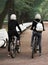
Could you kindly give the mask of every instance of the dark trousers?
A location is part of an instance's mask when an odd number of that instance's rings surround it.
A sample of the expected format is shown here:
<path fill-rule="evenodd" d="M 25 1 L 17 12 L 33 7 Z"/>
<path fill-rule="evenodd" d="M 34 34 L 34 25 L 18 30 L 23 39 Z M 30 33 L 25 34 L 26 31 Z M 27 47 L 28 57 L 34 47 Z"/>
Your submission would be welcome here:
<path fill-rule="evenodd" d="M 17 31 L 10 31 L 8 32 L 9 38 L 8 50 L 10 53 L 10 44 L 12 40 L 12 36 L 14 36 L 14 34 L 17 38 L 17 40 L 20 40 L 20 36 Z"/>
<path fill-rule="evenodd" d="M 34 37 L 36 34 L 38 37 L 38 41 L 39 49 L 39 53 L 41 53 L 41 45 L 42 33 L 40 32 L 33 31 L 32 34 L 31 42 L 31 46 L 32 46 Z"/>

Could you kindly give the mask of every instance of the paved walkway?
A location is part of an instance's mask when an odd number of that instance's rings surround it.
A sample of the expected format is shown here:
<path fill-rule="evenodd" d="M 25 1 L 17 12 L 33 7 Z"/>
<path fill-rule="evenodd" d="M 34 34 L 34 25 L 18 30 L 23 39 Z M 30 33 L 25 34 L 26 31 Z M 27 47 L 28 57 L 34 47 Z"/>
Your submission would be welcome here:
<path fill-rule="evenodd" d="M 45 28 L 45 30 L 42 34 L 42 56 L 41 54 L 40 58 L 38 54 L 35 55 L 34 59 L 31 59 L 31 50 L 30 46 L 31 36 L 31 32 L 30 28 L 28 29 L 24 32 L 23 33 L 21 36 L 21 53 L 20 54 L 16 54 L 16 58 L 12 59 L 12 58 L 7 56 L 8 54 L 7 49 L 0 49 L 0 65 L 48 65 L 48 25 L 46 23 Z"/>

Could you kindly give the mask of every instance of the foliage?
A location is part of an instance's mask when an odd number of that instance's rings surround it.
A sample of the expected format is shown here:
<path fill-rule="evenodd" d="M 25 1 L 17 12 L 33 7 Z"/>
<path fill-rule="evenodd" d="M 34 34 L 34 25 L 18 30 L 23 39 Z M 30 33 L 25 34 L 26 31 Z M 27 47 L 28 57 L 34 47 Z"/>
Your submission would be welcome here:
<path fill-rule="evenodd" d="M 34 17 L 34 16 L 36 13 L 40 13 L 42 16 L 43 20 L 48 20 L 48 0 L 15 0 L 15 10 L 18 11 L 18 18 L 20 18 L 19 21 L 22 17 L 23 21 L 31 21 Z"/>
<path fill-rule="evenodd" d="M 23 22 L 32 21 L 32 19 L 33 19 L 35 14 L 38 13 L 40 13 L 42 16 L 43 20 L 48 20 L 48 0 L 14 0 L 14 9 L 15 9 L 18 21 Z M 0 14 L 2 12 L 5 6 L 5 4 L 7 0 L 0 0 Z"/>
<path fill-rule="evenodd" d="M 2 12 L 5 6 L 5 4 L 7 0 L 0 0 L 0 14 Z"/>

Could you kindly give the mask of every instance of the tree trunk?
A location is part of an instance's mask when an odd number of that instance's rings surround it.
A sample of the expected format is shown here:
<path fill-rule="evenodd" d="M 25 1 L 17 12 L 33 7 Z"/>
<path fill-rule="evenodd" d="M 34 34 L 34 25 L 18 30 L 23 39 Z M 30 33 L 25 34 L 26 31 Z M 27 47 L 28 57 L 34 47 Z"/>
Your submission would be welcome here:
<path fill-rule="evenodd" d="M 2 28 L 3 23 L 4 19 L 8 12 L 9 12 L 10 8 L 14 10 L 14 0 L 7 0 L 5 6 L 5 7 L 1 14 L 0 15 L 0 28 Z"/>

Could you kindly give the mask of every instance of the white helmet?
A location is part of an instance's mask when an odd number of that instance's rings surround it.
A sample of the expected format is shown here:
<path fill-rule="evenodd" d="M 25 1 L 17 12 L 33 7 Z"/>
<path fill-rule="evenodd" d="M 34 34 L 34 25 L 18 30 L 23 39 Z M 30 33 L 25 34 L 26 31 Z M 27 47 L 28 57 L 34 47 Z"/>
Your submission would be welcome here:
<path fill-rule="evenodd" d="M 41 15 L 40 14 L 36 14 L 35 17 L 35 19 L 41 19 Z"/>
<path fill-rule="evenodd" d="M 15 14 L 11 14 L 10 19 L 12 20 L 16 20 L 16 15 Z"/>

